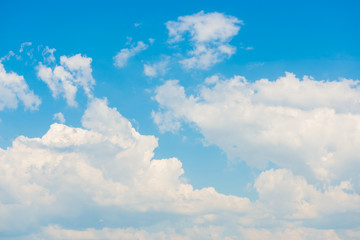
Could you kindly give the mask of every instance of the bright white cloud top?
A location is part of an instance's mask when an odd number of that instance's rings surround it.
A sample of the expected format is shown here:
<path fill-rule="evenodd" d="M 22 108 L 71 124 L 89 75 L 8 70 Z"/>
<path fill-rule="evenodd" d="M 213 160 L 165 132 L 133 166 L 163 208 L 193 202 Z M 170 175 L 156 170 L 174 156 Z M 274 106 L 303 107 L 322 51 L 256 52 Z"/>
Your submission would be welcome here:
<path fill-rule="evenodd" d="M 119 51 L 118 45 L 98 44 L 95 49 L 83 41 L 73 54 L 73 48 L 67 51 L 25 41 L 16 53 L 6 50 L 6 55 L 0 59 L 0 239 L 27 240 L 151 239 L 176 240 L 243 240 L 272 239 L 321 240 L 360 239 L 360 85 L 356 78 L 340 76 L 339 80 L 320 80 L 307 76 L 300 78 L 293 73 L 286 72 L 273 80 L 235 75 L 222 64 L 215 65 L 226 60 L 231 61 L 238 47 L 248 54 L 258 51 L 258 45 L 239 42 L 233 43 L 243 24 L 237 17 L 218 12 L 199 12 L 194 14 L 168 17 L 159 25 L 163 28 L 161 34 L 151 31 L 136 35 L 141 39 L 148 39 L 148 45 L 142 41 L 131 43 L 132 37 L 128 37 L 127 46 Z M 137 19 L 130 24 L 135 35 L 148 27 L 148 21 Z M 102 26 L 105 30 L 96 38 L 95 42 L 118 37 L 113 31 L 106 36 L 107 27 Z M 244 174 L 227 182 L 224 174 Z M 218 180 L 237 187 L 238 191 L 217 184 Z M 268 63 L 245 63 L 260 68 Z M 236 71 L 241 64 L 233 61 L 229 66 L 235 66 Z M 213 181 L 199 184 L 204 177 Z M 212 174 L 203 172 L 214 167 Z M 54 54 L 55 50 L 61 56 L 58 60 Z M 27 72 L 20 72 L 27 67 L 32 69 Z M 200 156 L 199 149 L 208 153 Z M 138 63 L 130 65 L 130 58 Z M 223 170 L 227 163 L 229 169 Z M 58 101 L 62 97 L 66 102 Z"/>
<path fill-rule="evenodd" d="M 162 131 L 173 131 L 180 127 L 182 122 L 193 123 L 199 128 L 207 143 L 217 145 L 226 152 L 229 158 L 245 161 L 251 166 L 265 168 L 268 162 L 273 162 L 279 166 L 288 168 L 295 172 L 306 176 L 313 181 L 318 180 L 326 183 L 343 180 L 353 180 L 358 190 L 360 189 L 358 173 L 360 169 L 358 158 L 358 147 L 360 143 L 359 82 L 345 79 L 331 82 L 317 81 L 307 77 L 302 80 L 298 79 L 291 72 L 273 82 L 263 79 L 249 84 L 244 77 L 236 76 L 231 79 L 217 81 L 210 85 L 205 83 L 199 87 L 199 94 L 186 96 L 184 88 L 179 85 L 177 81 L 169 81 L 157 88 L 155 99 L 160 104 L 161 110 L 153 113 L 154 120 Z"/>
<path fill-rule="evenodd" d="M 213 188 L 195 189 L 182 178 L 183 171 L 181 162 L 176 158 L 153 160 L 154 150 L 157 146 L 157 139 L 153 136 L 140 135 L 122 115 L 114 108 L 109 108 L 106 100 L 92 99 L 82 118 L 82 128 L 75 128 L 60 124 L 53 124 L 45 135 L 39 138 L 18 137 L 9 149 L 0 151 L 0 162 L 3 167 L 1 176 L 2 190 L 6 194 L 1 197 L 1 231 L 24 233 L 47 219 L 61 216 L 64 220 L 83 215 L 88 211 L 106 212 L 108 208 L 120 216 L 126 211 L 146 215 L 146 212 L 170 213 L 176 215 L 179 222 L 170 227 L 174 229 L 159 233 L 135 232 L 127 229 L 106 229 L 95 231 L 90 229 L 85 232 L 67 231 L 55 226 L 45 226 L 41 234 L 56 239 L 68 238 L 73 239 L 87 239 L 91 235 L 95 240 L 109 235 L 109 239 L 128 235 L 135 239 L 140 236 L 146 236 L 163 239 L 178 236 L 187 239 L 187 234 L 196 238 L 203 236 L 208 231 L 214 231 L 210 239 L 217 237 L 246 236 L 248 231 L 256 231 L 258 236 L 279 234 L 253 228 L 264 222 L 282 226 L 284 221 L 320 218 L 332 214 L 360 211 L 360 195 L 347 192 L 352 190 L 350 182 L 343 182 L 339 185 L 320 190 L 309 184 L 303 177 L 295 176 L 288 170 L 282 169 L 265 171 L 256 180 L 254 186 L 259 195 L 259 200 L 252 202 L 246 198 L 219 194 Z M 315 236 L 332 236 L 337 239 L 334 231 L 315 230 L 305 231 L 311 238 Z M 290 238 L 304 231 L 300 225 L 296 224 L 282 234 Z M 20 220 L 16 212 L 27 212 L 28 218 Z M 101 219 L 112 222 L 107 215 L 100 214 Z M 230 229 L 234 224 L 241 224 L 242 228 Z M 157 220 L 151 220 L 155 225 Z"/>

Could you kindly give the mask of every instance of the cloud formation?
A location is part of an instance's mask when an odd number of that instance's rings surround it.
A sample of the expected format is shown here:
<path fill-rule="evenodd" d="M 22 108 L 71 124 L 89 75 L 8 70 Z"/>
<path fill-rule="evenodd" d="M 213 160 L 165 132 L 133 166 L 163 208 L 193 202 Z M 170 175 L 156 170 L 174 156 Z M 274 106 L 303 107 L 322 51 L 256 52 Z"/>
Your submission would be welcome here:
<path fill-rule="evenodd" d="M 87 96 L 88 98 L 92 98 L 92 91 L 95 81 L 92 75 L 92 70 L 91 65 L 92 59 L 88 57 L 77 54 L 71 57 L 63 56 L 60 57 L 60 66 L 56 66 L 53 68 L 44 65 L 40 62 L 37 68 L 37 74 L 39 78 L 47 84 L 51 91 L 54 98 L 61 96 L 65 98 L 69 106 L 77 106 L 77 103 L 75 99 L 78 88 L 82 88 Z"/>
<path fill-rule="evenodd" d="M 114 61 L 114 65 L 120 68 L 125 67 L 128 62 L 129 59 L 139 53 L 147 49 L 148 47 L 148 45 L 141 41 L 138 41 L 136 45 L 134 45 L 129 48 L 125 48 L 120 50 L 113 59 Z"/>
<path fill-rule="evenodd" d="M 278 166 L 290 169 L 295 173 L 306 176 L 308 180 L 326 183 L 335 182 L 352 179 L 355 184 L 355 188 L 360 191 L 358 170 L 360 170 L 358 145 L 360 144 L 360 96 L 359 81 L 342 79 L 338 81 L 317 81 L 305 76 L 301 81 L 290 72 L 274 81 L 263 79 L 250 83 L 243 77 L 237 76 L 227 80 L 220 80 L 215 77 L 210 79 L 199 87 L 196 95 L 186 96 L 185 89 L 176 81 L 169 81 L 157 88 L 155 98 L 161 109 L 157 112 L 153 112 L 154 121 L 162 131 L 176 131 L 184 122 L 195 124 L 203 135 L 207 143 L 219 146 L 228 155 L 229 159 L 245 161 L 249 165 L 264 169 L 270 161 Z"/>
<path fill-rule="evenodd" d="M 24 79 L 24 77 L 17 74 L 13 72 L 7 72 L 4 67 L 4 66 L 0 61 L 0 111 L 5 108 L 16 109 L 20 100 L 23 103 L 26 109 L 37 110 L 41 102 L 40 97 L 34 94 L 32 90 L 30 90 L 27 84 Z"/>
<path fill-rule="evenodd" d="M 80 54 L 60 57 L 60 65 L 55 65 L 54 49 L 46 47 L 42 53 L 44 61 L 37 66 L 38 77 L 48 85 L 54 97 L 64 97 L 70 106 L 77 106 L 76 93 L 81 87 L 89 99 L 79 127 L 65 125 L 65 116 L 60 112 L 53 114 L 54 123 L 44 135 L 37 137 L 18 136 L 7 149 L 0 149 L 0 237 L 14 240 L 65 239 L 169 239 L 173 240 L 210 239 L 238 240 L 267 239 L 323 239 L 330 240 L 360 238 L 360 174 L 359 151 L 360 137 L 359 80 L 319 81 L 307 76 L 300 79 L 290 72 L 272 82 L 266 79 L 250 82 L 240 76 L 222 80 L 221 74 L 209 77 L 194 90 L 193 96 L 175 80 L 165 82 L 155 90 L 155 99 L 159 105 L 158 111 L 152 111 L 154 121 L 162 132 L 179 130 L 183 124 L 190 124 L 204 136 L 204 145 L 215 144 L 225 152 L 231 161 L 244 161 L 251 167 L 257 168 L 247 190 L 252 191 L 251 198 L 243 197 L 249 192 L 242 192 L 238 196 L 222 194 L 210 186 L 197 190 L 185 176 L 181 160 L 175 157 L 157 160 L 155 153 L 159 141 L 154 135 L 143 135 L 133 128 L 132 124 L 115 109 L 110 107 L 106 99 L 99 99 L 93 96 L 95 81 L 92 76 L 91 59 Z M 182 41 L 188 40 L 192 48 L 181 61 L 185 69 L 207 69 L 235 53 L 235 47 L 229 44 L 240 28 L 242 22 L 234 17 L 215 12 L 207 14 L 200 12 L 167 23 L 170 43 L 180 46 Z M 30 91 L 23 77 L 15 73 L 6 72 L 1 62 L 15 54 L 11 52 L 0 61 L 0 109 L 16 107 L 21 100 L 28 109 L 36 109 L 41 100 Z M 124 67 L 129 59 L 149 47 L 141 41 L 121 50 L 114 58 L 114 65 Z M 149 77 L 158 77 L 166 73 L 170 57 L 144 66 L 144 74 Z M 74 120 L 69 113 L 70 123 Z"/>
<path fill-rule="evenodd" d="M 158 232 L 151 232 L 144 230 L 140 230 L 132 228 L 107 228 L 99 229 L 91 228 L 83 230 L 79 230 L 65 229 L 55 225 L 53 225 L 42 229 L 42 232 L 38 234 L 33 234 L 30 239 L 34 239 L 45 238 L 51 240 L 69 239 L 76 240 L 96 240 L 111 239 L 137 240 L 141 239 L 152 240 L 194 240 L 198 239 L 207 240 L 213 240 L 217 239 L 228 240 L 256 240 L 260 239 L 273 240 L 286 240 L 290 239 L 303 240 L 309 240 L 313 239 L 326 240 L 355 239 L 350 237 L 357 236 L 357 232 L 348 231 L 339 236 L 334 230 L 321 230 L 309 228 L 295 228 L 284 231 L 270 231 L 266 229 L 246 228 L 239 228 L 234 231 L 235 235 L 226 233 L 224 228 L 216 226 L 200 227 L 189 227 L 178 233 L 173 228 Z"/>
<path fill-rule="evenodd" d="M 189 69 L 207 69 L 210 67 L 235 53 L 236 49 L 235 47 L 229 44 L 232 38 L 237 35 L 237 34 L 240 29 L 239 25 L 243 23 L 235 17 L 216 12 L 208 13 L 202 11 L 196 14 L 178 17 L 178 21 L 167 21 L 166 26 L 169 32 L 169 38 L 168 42 L 171 44 L 177 43 L 187 39 L 192 46 L 192 50 L 187 52 L 188 57 L 180 61 L 184 68 Z"/>
<path fill-rule="evenodd" d="M 82 118 L 82 128 L 76 128 L 54 123 L 45 135 L 40 138 L 17 137 L 10 148 L 0 150 L 0 163 L 3 167 L 0 176 L 0 212 L 0 233 L 23 236 L 17 239 L 36 239 L 40 238 L 53 239 L 137 239 L 142 237 L 148 239 L 251 239 L 255 236 L 265 236 L 269 238 L 299 236 L 299 239 L 312 239 L 316 236 L 331 236 L 336 240 L 339 234 L 332 230 L 319 230 L 309 227 L 304 229 L 303 222 L 311 226 L 310 220 L 323 218 L 330 214 L 360 213 L 360 195 L 351 192 L 352 188 L 349 180 L 325 189 L 320 189 L 308 183 L 304 177 L 294 175 L 291 171 L 285 169 L 269 170 L 263 172 L 257 177 L 253 186 L 259 194 L 259 199 L 251 202 L 248 198 L 220 194 L 211 187 L 195 190 L 182 176 L 184 172 L 181 161 L 175 158 L 163 159 L 154 159 L 154 151 L 158 144 L 157 139 L 153 136 L 140 135 L 131 125 L 115 108 L 109 108 L 106 99 L 93 98 Z M 109 226 L 119 225 L 126 214 L 145 219 L 137 223 L 140 229 L 132 228 L 109 228 Z M 61 221 L 70 222 L 82 226 L 82 230 L 64 227 Z M 89 226 L 83 219 L 90 211 L 95 215 L 88 220 L 95 222 Z M 143 226 L 151 226 L 162 231 L 145 230 Z M 164 228 L 164 221 L 175 222 Z M 92 228 L 93 224 L 105 226 L 97 229 Z M 297 221 L 296 225 L 291 225 L 291 221 Z"/>
<path fill-rule="evenodd" d="M 0 151 L 0 162 L 3 166 L 0 178 L 2 194 L 0 200 L 1 211 L 0 228 L 1 232 L 14 231 L 22 232 L 31 227 L 36 227 L 37 222 L 51 223 L 44 220 L 59 217 L 72 219 L 75 208 L 77 215 L 85 214 L 90 208 L 105 211 L 109 206 L 121 213 L 125 211 L 142 212 L 164 212 L 189 215 L 220 211 L 241 213 L 249 210 L 250 203 L 249 199 L 219 194 L 213 188 L 195 189 L 181 178 L 183 171 L 181 162 L 177 158 L 163 159 L 153 159 L 154 150 L 157 146 L 157 139 L 153 136 L 147 136 L 141 135 L 133 129 L 129 121 L 123 117 L 113 108 L 108 108 L 106 100 L 94 99 L 89 105 L 82 119 L 83 128 L 74 128 L 61 124 L 54 123 L 45 135 L 40 138 L 29 138 L 22 136 L 18 137 L 9 149 Z M 28 214 L 27 223 L 18 220 L 18 211 Z"/>

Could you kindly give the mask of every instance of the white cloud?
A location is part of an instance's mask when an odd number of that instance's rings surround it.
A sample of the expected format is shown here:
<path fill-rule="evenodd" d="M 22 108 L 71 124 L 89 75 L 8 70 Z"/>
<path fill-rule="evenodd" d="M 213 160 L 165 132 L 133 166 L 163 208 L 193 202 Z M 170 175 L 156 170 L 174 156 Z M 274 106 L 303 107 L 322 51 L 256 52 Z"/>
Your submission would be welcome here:
<path fill-rule="evenodd" d="M 21 101 L 24 105 L 26 109 L 37 110 L 41 102 L 40 98 L 33 93 L 29 88 L 23 77 L 13 72 L 6 72 L 4 66 L 0 61 L 0 110 L 7 108 L 16 109 L 18 106 L 18 102 Z"/>
<path fill-rule="evenodd" d="M 229 45 L 229 43 L 234 36 L 236 36 L 240 29 L 239 25 L 243 23 L 235 17 L 222 14 L 223 13 L 214 12 L 206 14 L 202 11 L 197 14 L 179 17 L 177 21 L 168 21 L 166 25 L 169 32 L 169 43 L 177 43 L 185 40 L 186 36 L 190 35 L 189 40 L 193 48 L 191 51 L 188 51 L 188 57 L 179 62 L 187 69 L 197 68 L 200 69 L 207 69 L 213 65 L 234 54 L 237 49 L 233 46 Z"/>
<path fill-rule="evenodd" d="M 289 170 L 283 169 L 279 169 L 275 170 L 271 169 L 260 174 L 257 178 L 254 185 L 258 193 L 259 193 L 258 208 L 268 212 L 268 214 L 274 217 L 289 219 L 302 219 L 323 217 L 330 213 L 333 214 L 337 213 L 352 212 L 360 213 L 360 197 L 358 194 L 348 193 L 353 190 L 350 181 L 342 181 L 339 185 L 328 187 L 321 191 L 314 186 L 307 183 L 306 179 L 301 176 L 294 176 Z"/>
<path fill-rule="evenodd" d="M 54 48 L 50 49 L 47 45 L 42 52 L 42 57 L 43 55 L 44 62 L 50 64 L 55 62 L 54 52 L 57 50 Z"/>
<path fill-rule="evenodd" d="M 186 96 L 184 88 L 179 85 L 177 81 L 169 81 L 157 88 L 155 98 L 160 106 L 160 111 L 152 113 L 155 121 L 163 131 L 169 130 L 174 132 L 174 127 L 180 128 L 182 122 L 193 123 L 204 136 L 207 143 L 217 145 L 226 152 L 230 159 L 245 161 L 251 166 L 262 168 L 270 161 L 281 167 L 290 168 L 294 173 L 306 176 L 309 181 L 320 181 L 324 183 L 345 181 L 352 178 L 356 189 L 360 192 L 359 177 L 360 166 L 359 161 L 360 127 L 360 89 L 358 81 L 343 79 L 339 81 L 316 81 L 308 77 L 301 80 L 297 79 L 293 74 L 289 73 L 273 82 L 264 79 L 250 83 L 242 77 L 237 76 L 231 79 L 222 81 L 218 80 L 210 81 L 214 85 L 201 85 L 196 96 Z"/>
<path fill-rule="evenodd" d="M 60 112 L 59 113 L 55 113 L 53 116 L 53 120 L 57 121 L 62 124 L 64 124 L 66 120 L 65 119 L 64 115 Z"/>
<path fill-rule="evenodd" d="M 90 228 L 82 230 L 70 229 L 66 229 L 56 225 L 51 225 L 46 227 L 42 228 L 41 232 L 26 237 L 25 239 L 37 239 L 60 240 L 64 239 L 79 240 L 101 240 L 105 239 L 144 240 L 194 240 L 198 239 L 207 240 L 216 240 L 220 239 L 225 240 L 256 240 L 260 239 L 273 240 L 286 240 L 290 239 L 301 240 L 314 240 L 312 239 L 326 240 L 357 239 L 360 233 L 359 231 L 347 231 L 344 233 L 338 233 L 332 229 L 317 229 L 306 227 L 294 227 L 283 230 L 272 230 L 261 228 L 245 228 L 241 226 L 234 226 L 231 233 L 227 232 L 224 227 L 214 226 L 195 226 L 186 228 L 179 230 L 172 228 L 163 229 L 162 231 L 152 232 L 143 229 L 125 228 L 104 228 L 100 229 Z M 24 238 L 16 239 L 17 240 L 21 240 Z"/>
<path fill-rule="evenodd" d="M 149 38 L 148 40 L 150 44 L 153 44 L 155 41 L 155 39 L 153 38 Z"/>
<path fill-rule="evenodd" d="M 359 213 L 360 197 L 353 192 L 350 182 L 345 181 L 335 186 L 320 189 L 310 184 L 301 176 L 297 176 L 287 169 L 269 170 L 260 174 L 255 181 L 254 186 L 259 195 L 259 199 L 253 202 L 246 198 L 217 193 L 213 187 L 195 189 L 181 177 L 184 172 L 181 161 L 175 158 L 163 159 L 154 159 L 154 151 L 158 144 L 157 139 L 153 136 L 140 135 L 131 125 L 115 108 L 108 107 L 107 101 L 94 98 L 90 103 L 82 118 L 82 128 L 76 128 L 54 123 L 45 135 L 39 138 L 17 137 L 10 148 L 0 150 L 0 163 L 2 167 L 0 177 L 0 231 L 9 234 L 23 235 L 19 239 L 255 239 L 254 236 L 263 236 L 267 239 L 318 239 L 330 237 L 337 240 L 338 234 L 335 230 L 320 230 L 310 227 L 304 228 L 302 223 L 308 219 L 325 218 L 328 214 Z M 146 219 L 140 221 L 135 228 L 112 228 L 109 226 L 119 225 L 119 217 L 129 227 L 127 220 L 129 215 Z M 63 227 L 56 219 L 67 222 L 82 223 L 81 230 Z M 97 225 L 105 226 L 95 229 L 85 223 L 84 218 L 96 220 Z M 86 214 L 90 212 L 95 213 L 94 218 Z M 349 234 L 356 234 L 356 228 Z"/>
<path fill-rule="evenodd" d="M 129 48 L 125 48 L 120 50 L 114 58 L 114 65 L 120 68 L 124 67 L 128 62 L 129 58 L 130 58 L 143 51 L 147 49 L 148 47 L 148 45 L 141 41 L 138 41 L 137 44 Z"/>
<path fill-rule="evenodd" d="M 265 239 L 268 240 L 286 240 L 290 239 L 303 240 L 309 240 L 313 239 L 324 240 L 341 240 L 338 234 L 333 230 L 326 230 L 328 229 L 322 230 L 309 228 L 299 227 L 300 228 L 287 229 L 283 231 L 273 231 L 266 229 L 261 229 L 253 228 L 243 229 L 240 231 L 242 239 L 251 240 Z"/>
<path fill-rule="evenodd" d="M 60 58 L 60 66 L 55 66 L 53 69 L 44 65 L 40 62 L 37 68 L 37 74 L 39 78 L 47 84 L 51 91 L 54 98 L 57 98 L 58 96 L 62 96 L 66 99 L 68 106 L 77 106 L 77 103 L 75 99 L 78 88 L 82 88 L 86 92 L 87 97 L 92 98 L 92 89 L 95 84 L 95 80 L 92 76 L 92 70 L 91 65 L 92 59 L 81 55 L 82 54 L 78 54 L 70 57 L 62 56 Z"/>
<path fill-rule="evenodd" d="M 152 212 L 180 214 L 184 216 L 212 212 L 225 212 L 244 213 L 249 211 L 250 203 L 249 199 L 219 194 L 212 188 L 195 189 L 181 178 L 183 171 L 181 162 L 177 158 L 163 159 L 153 159 L 154 150 L 157 146 L 157 139 L 153 136 L 144 136 L 135 131 L 128 120 L 123 117 L 114 109 L 108 107 L 106 100 L 94 99 L 90 104 L 82 119 L 83 128 L 74 128 L 59 124 L 53 124 L 45 135 L 40 138 L 30 138 L 19 136 L 7 150 L 0 149 L 0 163 L 2 167 L 0 178 L 1 193 L 0 198 L 0 230 L 5 231 L 24 231 L 37 222 L 52 223 L 41 219 L 52 219 L 60 216 L 65 219 L 71 219 L 75 208 L 77 214 L 84 214 L 91 209 L 100 212 L 104 211 L 106 219 L 106 209 L 111 208 L 119 213 L 123 211 L 131 211 L 135 213 Z M 21 211 L 26 217 L 16 213 Z"/>
<path fill-rule="evenodd" d="M 22 43 L 20 48 L 19 51 L 21 54 L 23 52 L 25 47 L 27 46 L 31 46 L 33 44 L 30 42 L 25 42 L 23 43 Z"/>
<path fill-rule="evenodd" d="M 156 63 L 152 64 L 144 64 L 144 74 L 149 77 L 156 77 L 160 75 L 165 75 L 167 71 L 167 69 L 169 62 L 169 57 L 167 57 L 162 60 Z"/>
<path fill-rule="evenodd" d="M 0 58 L 0 63 L 4 61 L 4 60 L 8 60 L 13 56 L 15 56 L 15 53 L 12 51 L 8 51 L 10 52 L 6 55 Z"/>

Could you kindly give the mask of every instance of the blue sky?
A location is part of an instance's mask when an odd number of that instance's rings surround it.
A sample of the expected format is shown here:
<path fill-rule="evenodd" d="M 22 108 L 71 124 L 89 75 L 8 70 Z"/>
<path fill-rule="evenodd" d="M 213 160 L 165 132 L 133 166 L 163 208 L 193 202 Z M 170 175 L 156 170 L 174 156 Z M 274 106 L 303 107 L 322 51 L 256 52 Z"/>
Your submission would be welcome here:
<path fill-rule="evenodd" d="M 271 1 L 184 1 L 180 2 L 156 1 L 121 2 L 117 1 L 0 1 L 0 19 L 2 30 L 0 36 L 0 158 L 3 168 L 0 180 L 0 212 L 0 238 L 27 239 L 192 239 L 351 239 L 360 239 L 360 229 L 353 223 L 360 219 L 359 153 L 357 146 L 360 141 L 359 123 L 360 30 L 359 4 L 355 1 Z M 321 206 L 325 198 L 330 204 Z"/>

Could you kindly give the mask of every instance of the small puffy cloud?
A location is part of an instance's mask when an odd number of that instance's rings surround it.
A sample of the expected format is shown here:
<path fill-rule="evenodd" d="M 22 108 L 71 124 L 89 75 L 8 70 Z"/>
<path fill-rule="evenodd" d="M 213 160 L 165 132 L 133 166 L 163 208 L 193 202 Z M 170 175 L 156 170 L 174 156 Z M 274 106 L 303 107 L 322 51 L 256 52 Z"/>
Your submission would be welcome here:
<path fill-rule="evenodd" d="M 149 38 L 148 40 L 150 44 L 153 44 L 155 41 L 155 39 L 153 38 Z"/>
<path fill-rule="evenodd" d="M 37 69 L 37 74 L 39 78 L 47 84 L 51 91 L 54 98 L 61 96 L 65 98 L 69 106 L 77 106 L 77 103 L 75 99 L 78 88 L 82 88 L 87 96 L 87 97 L 92 98 L 92 89 L 95 84 L 95 80 L 92 76 L 92 70 L 91 65 L 92 59 L 88 57 L 78 54 L 70 57 L 62 56 L 60 58 L 60 66 L 55 66 L 54 68 L 48 67 L 39 62 Z"/>
<path fill-rule="evenodd" d="M 275 82 L 264 79 L 248 83 L 244 77 L 236 76 L 229 80 L 209 79 L 199 87 L 199 91 L 194 95 L 187 96 L 183 87 L 179 85 L 177 81 L 169 81 L 156 89 L 155 99 L 159 104 L 159 111 L 153 113 L 154 120 L 162 131 L 173 131 L 184 123 L 190 123 L 195 125 L 203 135 L 206 143 L 216 145 L 226 152 L 230 159 L 246 161 L 248 165 L 257 167 L 261 169 L 265 168 L 268 162 L 274 163 L 278 166 L 290 169 L 295 173 L 306 176 L 309 181 L 319 181 L 326 184 L 333 181 L 338 182 L 351 179 L 357 184 L 353 188 L 360 190 L 358 173 L 360 169 L 359 158 L 360 130 L 360 86 L 359 81 L 343 79 L 336 81 L 316 81 L 308 76 L 300 80 L 294 74 L 288 73 L 284 77 L 280 77 Z"/>
<path fill-rule="evenodd" d="M 127 63 L 130 58 L 143 51 L 147 49 L 148 47 L 148 45 L 141 41 L 138 41 L 137 44 L 134 45 L 129 48 L 127 48 L 121 49 L 113 59 L 114 59 L 114 65 L 120 68 L 124 67 Z"/>
<path fill-rule="evenodd" d="M 13 72 L 6 72 L 4 66 L 0 61 L 0 110 L 7 108 L 16 109 L 18 106 L 18 102 L 21 101 L 24 105 L 26 109 L 37 110 L 41 102 L 40 98 L 31 91 L 28 86 L 24 79 L 24 77 L 17 74 Z"/>
<path fill-rule="evenodd" d="M 168 57 L 156 63 L 152 64 L 144 64 L 144 74 L 149 77 L 156 77 L 160 75 L 165 75 L 167 71 L 167 69 L 169 62 L 169 57 Z"/>
<path fill-rule="evenodd" d="M 65 119 L 64 115 L 60 112 L 59 113 L 55 113 L 53 116 L 53 120 L 54 120 L 62 124 L 65 123 Z"/>
<path fill-rule="evenodd" d="M 212 75 L 214 76 L 207 77 L 204 81 L 204 83 L 209 85 L 218 83 L 220 79 L 221 78 L 217 75 Z"/>
<path fill-rule="evenodd" d="M 236 36 L 240 28 L 241 21 L 235 17 L 216 12 L 208 13 L 206 14 L 202 11 L 197 14 L 179 17 L 177 21 L 170 21 L 165 24 L 169 32 L 169 43 L 177 43 L 183 41 L 188 37 L 193 49 L 187 52 L 188 57 L 179 62 L 187 69 L 197 68 L 198 69 L 207 69 L 217 63 L 222 61 L 225 58 L 229 57 L 235 53 L 236 49 L 235 47 L 230 45 L 229 43 L 234 36 Z"/>

